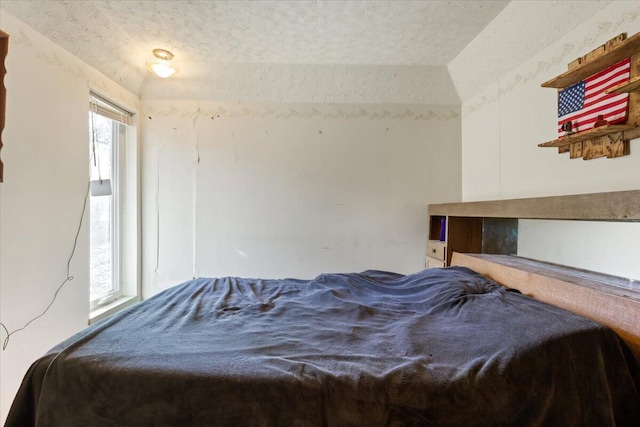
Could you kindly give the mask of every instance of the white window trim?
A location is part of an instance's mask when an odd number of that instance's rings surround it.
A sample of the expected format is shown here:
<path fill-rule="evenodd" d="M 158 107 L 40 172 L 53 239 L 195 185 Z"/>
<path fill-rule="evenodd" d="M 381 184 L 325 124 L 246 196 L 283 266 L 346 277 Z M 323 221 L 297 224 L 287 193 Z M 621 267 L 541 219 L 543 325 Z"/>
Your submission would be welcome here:
<path fill-rule="evenodd" d="M 105 305 L 109 305 L 123 296 L 123 287 L 122 285 L 124 277 L 122 273 L 123 261 L 122 247 L 124 240 L 123 231 L 124 225 L 123 221 L 124 217 L 121 207 L 122 203 L 121 201 L 126 190 L 125 166 L 126 162 L 126 125 L 115 121 L 110 122 L 112 126 L 111 169 L 111 184 L 113 193 L 110 205 L 111 255 L 112 290 L 95 299 L 90 301 L 90 310 L 94 311 Z M 113 120 L 109 117 L 106 118 Z"/>
<path fill-rule="evenodd" d="M 134 125 L 133 114 L 124 108 L 93 92 L 90 92 L 89 106 L 90 110 L 110 119 L 127 125 Z"/>
<path fill-rule="evenodd" d="M 108 304 L 97 307 L 90 312 L 89 323 L 90 325 L 111 315 L 141 300 L 138 296 L 121 296 L 121 297 L 112 302 Z"/>

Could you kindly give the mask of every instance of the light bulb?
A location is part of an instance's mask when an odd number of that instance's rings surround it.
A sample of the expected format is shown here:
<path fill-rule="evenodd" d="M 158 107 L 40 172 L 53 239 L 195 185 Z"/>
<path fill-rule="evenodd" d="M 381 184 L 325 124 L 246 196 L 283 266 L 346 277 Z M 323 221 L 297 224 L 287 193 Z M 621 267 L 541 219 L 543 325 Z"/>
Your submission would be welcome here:
<path fill-rule="evenodd" d="M 150 66 L 151 70 L 158 76 L 162 78 L 167 78 L 175 74 L 176 70 L 171 64 L 172 63 L 168 62 L 161 61 L 163 62 L 158 62 L 154 63 Z"/>
<path fill-rule="evenodd" d="M 166 50 L 162 49 L 154 49 L 153 52 L 154 56 L 157 58 L 155 61 L 147 63 L 147 68 L 158 76 L 162 78 L 167 78 L 172 76 L 178 71 L 177 68 L 172 65 L 171 61 L 174 55 L 170 52 Z"/>

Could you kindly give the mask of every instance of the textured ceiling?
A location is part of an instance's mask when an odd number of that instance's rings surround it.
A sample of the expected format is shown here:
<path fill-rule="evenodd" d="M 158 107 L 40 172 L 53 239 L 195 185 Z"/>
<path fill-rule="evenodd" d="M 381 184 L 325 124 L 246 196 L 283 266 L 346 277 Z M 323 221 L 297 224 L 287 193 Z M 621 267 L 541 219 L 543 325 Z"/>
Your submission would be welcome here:
<path fill-rule="evenodd" d="M 403 70 L 423 67 L 427 70 L 445 66 L 504 8 L 508 1 L 195 1 L 20 1 L 0 0 L 0 7 L 134 93 L 146 95 L 149 90 L 158 92 L 158 84 L 145 68 L 145 62 L 152 58 L 151 50 L 155 48 L 170 49 L 175 55 L 175 62 L 181 71 L 174 79 L 182 94 L 188 97 L 209 86 L 214 93 L 221 86 L 211 87 L 210 79 L 216 79 L 216 69 L 228 74 L 237 66 L 241 77 L 254 76 L 256 68 L 263 67 L 278 70 L 314 66 L 316 71 L 324 67 L 337 67 L 348 75 L 350 66 L 357 66 L 359 77 L 363 68 L 383 67 L 377 74 L 393 76 L 390 66 Z M 162 83 L 167 90 L 172 84 Z M 319 74 L 328 75 L 326 69 Z"/>
<path fill-rule="evenodd" d="M 496 82 L 496 76 L 500 76 L 513 69 L 546 47 L 561 39 L 565 35 L 610 4 L 610 0 L 587 1 L 548 0 L 544 1 L 515 1 L 509 4 L 484 30 L 481 34 L 472 41 L 449 64 L 448 69 L 461 100 L 465 100 L 478 93 L 492 83 Z M 610 23 L 600 21 L 595 25 L 591 24 L 593 30 L 589 31 L 590 35 L 599 34 L 605 40 L 588 39 L 584 45 L 571 52 L 568 58 L 544 58 L 545 61 L 557 60 L 563 65 L 577 57 L 583 55 L 594 47 L 619 33 L 609 34 Z M 555 75 L 551 73 L 546 76 L 535 77 L 541 82 Z M 538 68 L 542 69 L 548 65 L 538 62 Z M 640 6 L 640 1 L 629 2 Z"/>

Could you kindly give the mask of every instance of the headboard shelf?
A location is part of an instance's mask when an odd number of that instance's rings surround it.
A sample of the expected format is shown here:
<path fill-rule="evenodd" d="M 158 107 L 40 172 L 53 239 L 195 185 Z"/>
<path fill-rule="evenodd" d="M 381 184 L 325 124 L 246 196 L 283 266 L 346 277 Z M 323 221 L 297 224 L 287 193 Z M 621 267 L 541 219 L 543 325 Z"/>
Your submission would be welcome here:
<path fill-rule="evenodd" d="M 497 263 L 502 265 L 537 274 L 543 274 L 548 277 L 581 286 L 588 287 L 597 291 L 602 292 L 620 297 L 633 299 L 640 303 L 640 281 L 577 268 L 511 255 L 466 254 L 454 254 L 454 261 L 457 256 L 464 255 Z"/>
<path fill-rule="evenodd" d="M 619 287 L 627 279 L 513 256 L 453 253 L 451 265 L 465 266 L 505 286 L 516 289 L 526 295 L 573 312 L 608 326 L 617 332 L 627 343 L 636 357 L 640 360 L 640 298 L 640 282 L 631 281 L 629 290 Z"/>
<path fill-rule="evenodd" d="M 629 190 L 613 192 L 543 197 L 455 203 L 432 204 L 428 206 L 429 220 L 429 232 L 428 241 L 441 240 L 445 255 L 444 259 L 438 261 L 449 266 L 453 252 L 516 255 L 518 245 L 518 225 L 520 219 L 569 220 L 619 222 L 640 222 L 640 190 Z M 437 265 L 427 257 L 426 265 Z M 441 233 L 444 225 L 445 232 Z"/>
<path fill-rule="evenodd" d="M 628 343 L 636 357 L 640 360 L 640 282 L 614 276 L 513 256 L 517 254 L 518 236 L 518 224 L 520 219 L 567 220 L 622 222 L 640 222 L 640 190 L 520 199 L 438 204 L 429 205 L 430 239 L 438 239 L 433 233 L 444 234 L 445 239 L 439 243 L 444 249 L 445 259 L 440 261 L 445 265 L 461 265 L 466 266 L 504 285 L 518 290 L 537 299 L 563 308 L 611 327 Z M 443 225 L 446 233 L 440 233 Z"/>
<path fill-rule="evenodd" d="M 620 221 L 640 221 L 640 190 L 545 197 L 500 200 L 456 203 L 433 204 L 429 205 L 429 214 L 444 216 L 510 218 L 533 219 L 581 220 Z"/>

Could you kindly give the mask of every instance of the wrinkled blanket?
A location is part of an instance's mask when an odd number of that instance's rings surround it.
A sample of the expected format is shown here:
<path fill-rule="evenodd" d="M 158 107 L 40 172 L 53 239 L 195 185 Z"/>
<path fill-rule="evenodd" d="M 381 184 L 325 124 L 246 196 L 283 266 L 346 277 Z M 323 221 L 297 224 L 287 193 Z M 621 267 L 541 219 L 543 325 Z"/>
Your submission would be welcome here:
<path fill-rule="evenodd" d="M 617 335 L 605 326 L 508 290 L 466 268 L 429 269 L 409 276 L 370 270 L 359 274 L 323 274 L 312 280 L 270 280 L 234 278 L 198 279 L 178 285 L 84 330 L 59 345 L 32 365 L 13 403 L 6 426 L 347 426 L 607 426 L 640 425 L 640 376 L 637 362 Z"/>

